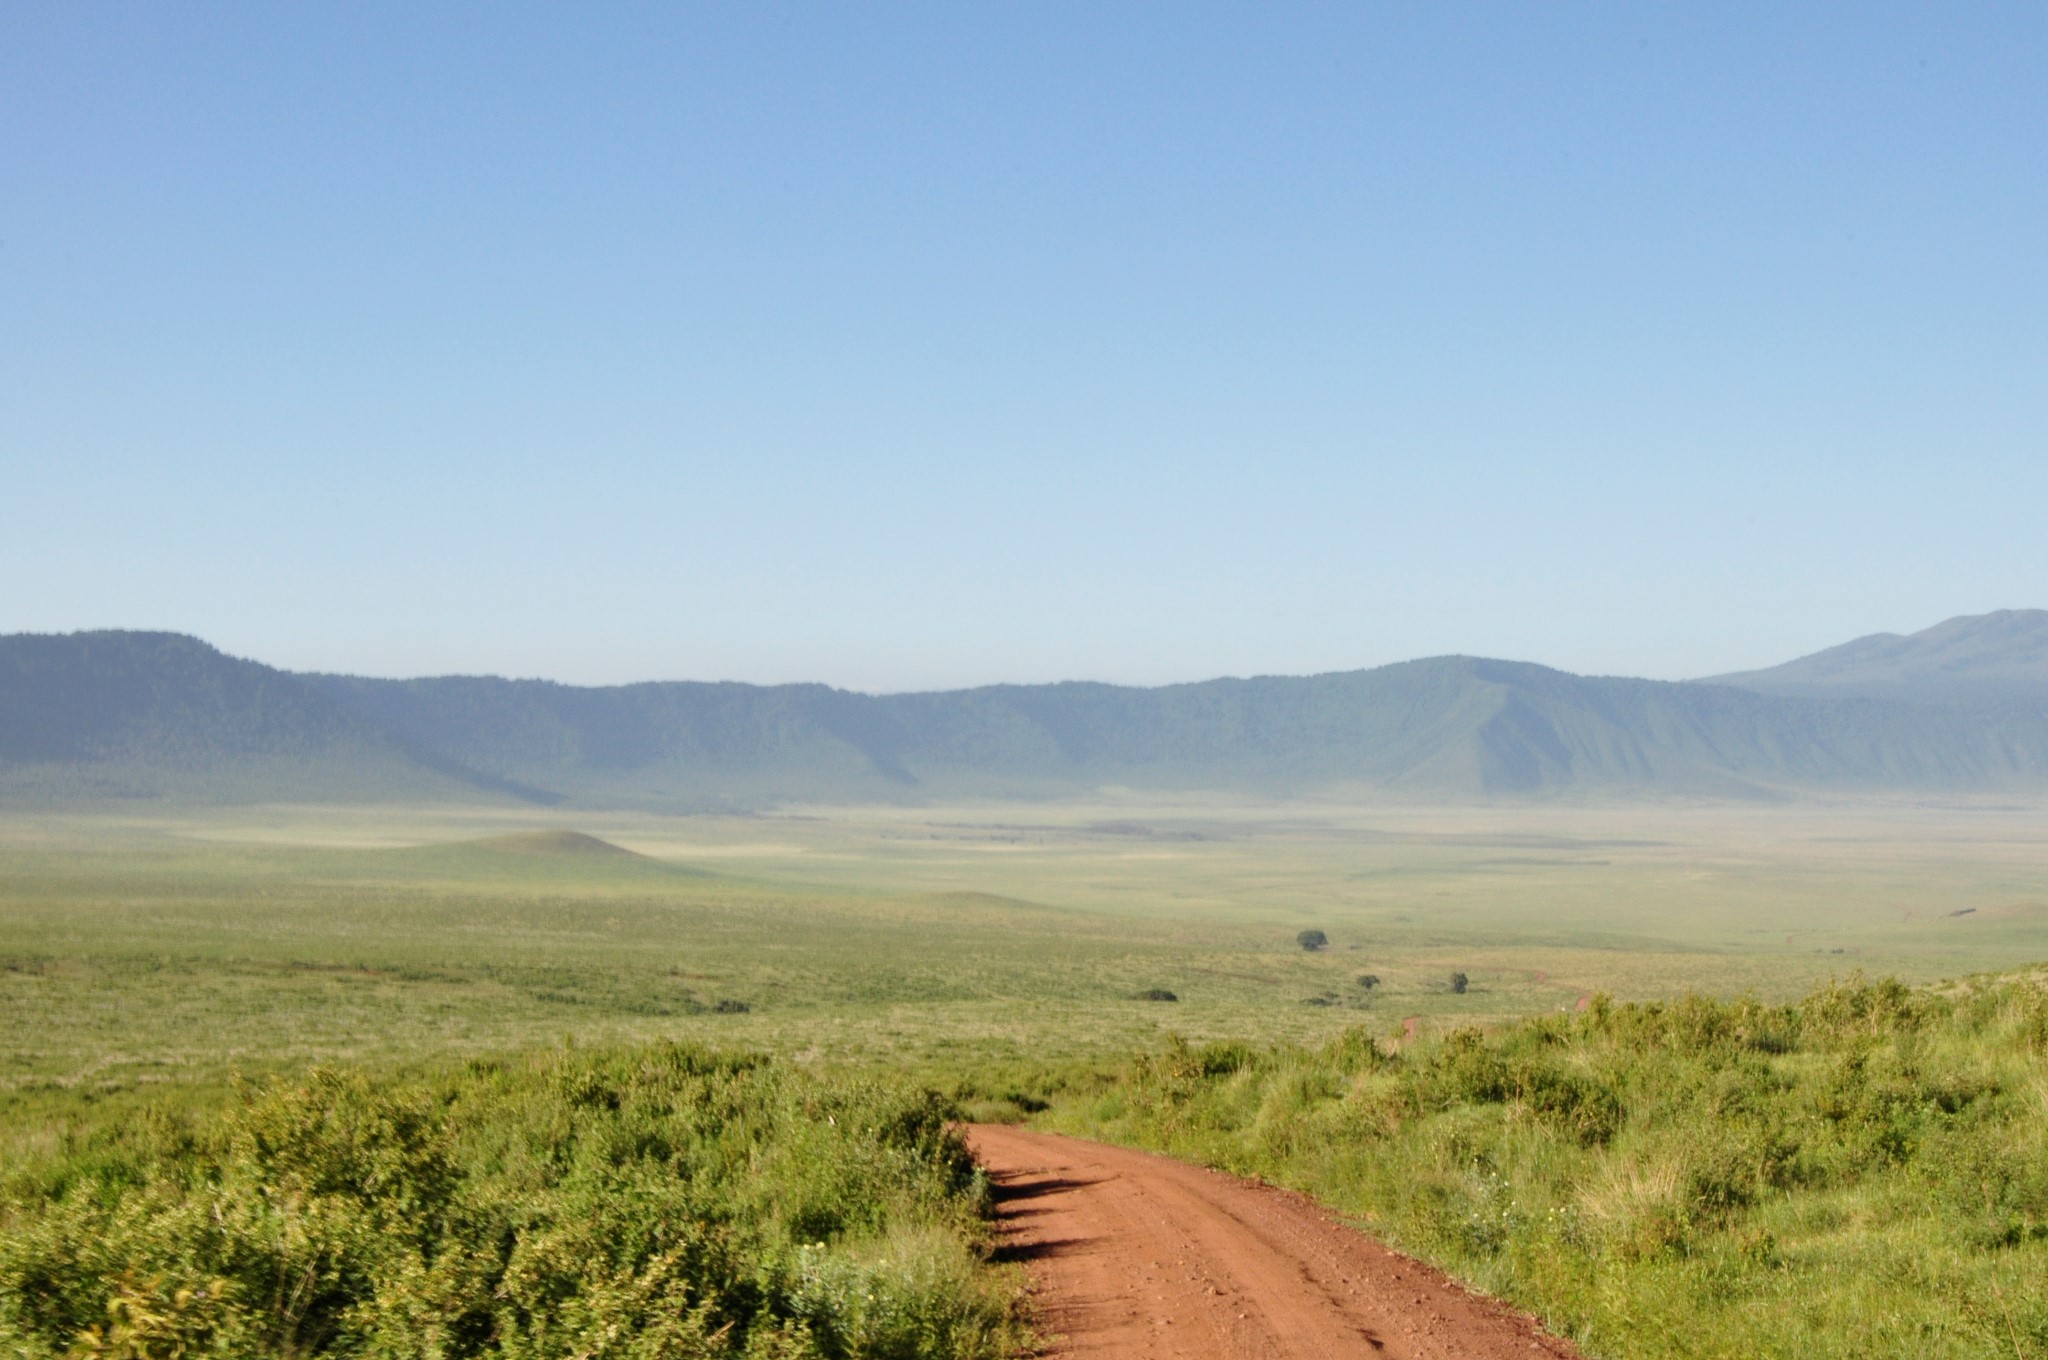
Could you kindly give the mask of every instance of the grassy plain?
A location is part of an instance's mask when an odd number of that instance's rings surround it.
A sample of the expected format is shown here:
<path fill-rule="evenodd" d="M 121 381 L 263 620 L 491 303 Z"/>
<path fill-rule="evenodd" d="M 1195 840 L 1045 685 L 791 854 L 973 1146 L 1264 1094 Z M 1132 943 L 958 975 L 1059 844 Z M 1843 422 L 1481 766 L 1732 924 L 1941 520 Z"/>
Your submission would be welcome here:
<path fill-rule="evenodd" d="M 1628 1000 L 1697 991 L 1783 1000 L 1850 970 L 1924 981 L 2048 958 L 2048 822 L 2029 806 L 1359 808 L 1102 801 L 1085 805 L 806 810 L 752 817 L 577 816 L 570 825 L 639 853 L 636 857 L 585 853 L 547 842 L 471 844 L 563 825 L 563 814 L 394 808 L 271 808 L 176 816 L 12 818 L 0 823 L 0 1077 L 8 1090 L 113 1089 L 338 1058 L 384 1063 L 544 1043 L 706 1038 L 819 1058 L 928 1068 L 1122 1055 L 1174 1031 L 1193 1037 L 1312 1041 L 1361 1021 L 1386 1033 L 1569 1008 L 1596 990 Z M 1330 948 L 1305 954 L 1293 937 L 1309 926 L 1328 932 Z M 1172 990 L 1177 1004 L 1134 999 L 1152 987 Z"/>

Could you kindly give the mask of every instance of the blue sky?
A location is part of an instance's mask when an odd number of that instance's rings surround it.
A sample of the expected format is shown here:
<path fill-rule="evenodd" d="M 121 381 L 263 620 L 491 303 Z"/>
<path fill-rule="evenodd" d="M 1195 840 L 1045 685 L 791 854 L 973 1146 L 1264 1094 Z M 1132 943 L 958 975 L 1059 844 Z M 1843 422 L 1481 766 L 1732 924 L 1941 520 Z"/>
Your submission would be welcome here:
<path fill-rule="evenodd" d="M 15 3 L 0 24 L 0 631 L 175 627 L 276 664 L 386 674 L 485 671 L 598 682 L 652 677 L 811 679 L 882 689 L 1080 677 L 1133 681 L 1342 669 L 1455 650 L 1671 678 L 1768 663 L 1860 634 L 2048 598 L 2048 7 L 1855 5 L 171 6 Z"/>

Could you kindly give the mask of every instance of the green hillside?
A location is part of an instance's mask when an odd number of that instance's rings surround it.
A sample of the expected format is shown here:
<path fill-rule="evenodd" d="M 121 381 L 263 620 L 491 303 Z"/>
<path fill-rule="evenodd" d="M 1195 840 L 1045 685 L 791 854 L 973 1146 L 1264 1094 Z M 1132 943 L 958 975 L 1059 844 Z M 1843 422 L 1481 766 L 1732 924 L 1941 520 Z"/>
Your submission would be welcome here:
<path fill-rule="evenodd" d="M 872 696 L 823 686 L 672 682 L 594 688 L 483 677 L 389 680 L 285 673 L 173 634 L 117 633 L 0 637 L 0 797 L 15 805 L 85 800 L 499 800 L 676 810 L 805 801 L 918 801 L 955 797 L 1053 797 L 1107 787 L 1297 795 L 1374 791 L 1424 799 L 1643 794 L 1755 798 L 1814 790 L 1986 791 L 2037 788 L 2048 782 L 2048 703 L 1944 704 L 1770 693 L 1726 685 L 1579 676 L 1523 663 L 1450 656 L 1322 676 L 1225 679 L 1155 688 L 1073 683 Z"/>
<path fill-rule="evenodd" d="M 665 803 L 720 798 L 892 799 L 963 795 L 1045 795 L 1107 785 L 1168 789 L 1221 788 L 1284 795 L 1354 786 L 1431 797 L 1526 795 L 1568 791 L 1753 796 L 1802 787 L 1976 789 L 2030 786 L 2048 777 L 2048 721 L 2038 714 L 1932 713 L 1910 706 L 1759 695 L 1733 687 L 1582 677 L 1527 664 L 1452 656 L 1325 676 L 1228 679 L 1150 689 L 1080 683 L 873 696 L 811 686 L 670 683 L 598 689 L 484 678 L 389 681 L 317 677 L 325 693 L 408 740 L 510 782 L 557 791 L 578 800 Z"/>

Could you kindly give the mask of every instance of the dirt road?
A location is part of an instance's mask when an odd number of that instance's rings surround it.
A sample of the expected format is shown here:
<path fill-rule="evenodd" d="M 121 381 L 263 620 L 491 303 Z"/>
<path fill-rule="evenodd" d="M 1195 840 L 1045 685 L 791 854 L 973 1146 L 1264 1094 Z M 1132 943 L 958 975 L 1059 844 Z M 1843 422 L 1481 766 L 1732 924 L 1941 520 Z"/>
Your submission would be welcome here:
<path fill-rule="evenodd" d="M 1007 1259 L 1024 1262 L 1032 1274 L 1039 1324 L 1053 1336 L 1048 1355 L 1096 1360 L 1179 1357 L 1195 1360 L 1341 1360 L 1349 1357 L 1506 1359 L 1578 1356 L 1577 1350 L 1500 1305 L 1470 1294 L 1431 1268 L 1393 1252 L 1336 1220 L 1299 1195 L 1146 1154 L 1004 1126 L 982 1125 L 968 1130 L 968 1140 L 995 1183 Z"/>

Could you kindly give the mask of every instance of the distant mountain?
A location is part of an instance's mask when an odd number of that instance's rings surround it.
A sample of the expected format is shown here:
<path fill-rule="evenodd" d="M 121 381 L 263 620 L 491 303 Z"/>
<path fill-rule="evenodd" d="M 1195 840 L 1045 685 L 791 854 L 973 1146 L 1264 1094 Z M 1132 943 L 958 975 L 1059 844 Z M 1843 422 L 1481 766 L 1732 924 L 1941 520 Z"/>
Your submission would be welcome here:
<path fill-rule="evenodd" d="M 667 804 L 712 798 L 896 798 L 950 795 L 1036 796 L 1109 785 L 1164 789 L 1226 788 L 1286 795 L 1348 786 L 1454 797 L 1578 790 L 1752 796 L 1782 787 L 2004 787 L 2048 776 L 2048 721 L 2014 734 L 1954 716 L 1761 696 L 1730 687 L 1577 676 L 1524 663 L 1448 657 L 1323 676 L 1227 679 L 1149 689 L 1078 683 L 871 696 L 814 686 L 666 683 L 597 688 L 479 678 L 397 681 L 310 677 L 325 694 L 407 741 L 514 784 L 559 791 L 572 799 Z"/>
<path fill-rule="evenodd" d="M 172 634 L 99 633 L 0 638 L 0 805 L 124 797 L 226 800 L 360 798 L 436 800 L 506 799 L 674 810 L 780 802 L 1053 796 L 1106 787 L 1293 795 L 1374 791 L 1437 799 L 1563 795 L 1765 797 L 1822 789 L 1994 790 L 2048 788 L 2048 706 L 1945 704 L 1771 693 L 1730 685 L 1584 677 L 1523 663 L 1451 656 L 1322 676 L 1225 679 L 1155 688 L 1074 683 L 873 696 L 813 685 L 764 686 L 679 682 L 592 688 L 482 677 L 394 680 L 284 673 Z"/>
<path fill-rule="evenodd" d="M 1711 681 L 1770 693 L 1833 696 L 1850 695 L 1944 703 L 1973 702 L 1995 699 L 2048 702 L 2048 610 L 2005 610 L 1983 615 L 1955 617 L 1913 635 L 1874 634 L 1765 670 L 1720 676 Z"/>
<path fill-rule="evenodd" d="M 172 798 L 230 801 L 277 799 L 450 798 L 509 792 L 489 777 L 465 770 L 441 754 L 409 747 L 294 676 L 258 663 L 232 658 L 193 638 L 167 633 L 111 631 L 70 634 L 0 636 L 0 804 Z"/>

